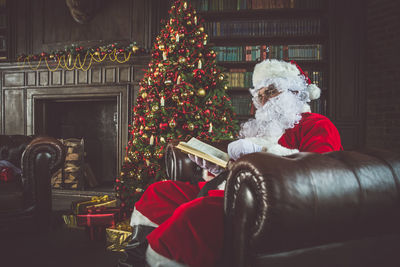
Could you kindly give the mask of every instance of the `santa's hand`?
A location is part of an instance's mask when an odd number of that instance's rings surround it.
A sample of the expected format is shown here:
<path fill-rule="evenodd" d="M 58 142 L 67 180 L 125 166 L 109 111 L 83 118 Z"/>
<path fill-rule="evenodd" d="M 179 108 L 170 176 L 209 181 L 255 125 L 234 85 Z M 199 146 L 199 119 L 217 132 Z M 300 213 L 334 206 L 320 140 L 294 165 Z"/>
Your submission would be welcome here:
<path fill-rule="evenodd" d="M 228 154 L 231 159 L 236 160 L 242 156 L 242 155 L 257 152 L 263 151 L 263 147 L 253 143 L 251 141 L 244 139 L 239 139 L 228 144 Z"/>
<path fill-rule="evenodd" d="M 223 169 L 219 166 L 203 159 L 199 157 L 195 156 L 191 154 L 188 154 L 188 157 L 199 166 L 204 169 L 205 169 L 214 175 L 217 175 L 223 171 Z"/>

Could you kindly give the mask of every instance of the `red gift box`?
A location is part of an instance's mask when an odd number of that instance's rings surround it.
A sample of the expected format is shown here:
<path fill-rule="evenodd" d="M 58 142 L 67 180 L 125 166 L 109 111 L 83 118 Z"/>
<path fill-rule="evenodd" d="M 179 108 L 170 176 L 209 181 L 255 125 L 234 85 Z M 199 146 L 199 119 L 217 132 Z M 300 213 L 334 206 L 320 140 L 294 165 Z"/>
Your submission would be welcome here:
<path fill-rule="evenodd" d="M 121 217 L 120 215 L 121 213 L 119 208 L 100 207 L 96 208 L 90 208 L 86 211 L 89 213 L 85 214 L 77 215 L 77 226 L 84 226 L 88 228 L 89 234 L 91 240 L 100 239 L 104 236 L 105 228 L 115 226 L 116 222 L 120 221 Z"/>
<path fill-rule="evenodd" d="M 14 181 L 15 177 L 14 177 L 12 169 L 7 167 L 0 167 L 0 181 L 3 182 L 10 182 Z"/>

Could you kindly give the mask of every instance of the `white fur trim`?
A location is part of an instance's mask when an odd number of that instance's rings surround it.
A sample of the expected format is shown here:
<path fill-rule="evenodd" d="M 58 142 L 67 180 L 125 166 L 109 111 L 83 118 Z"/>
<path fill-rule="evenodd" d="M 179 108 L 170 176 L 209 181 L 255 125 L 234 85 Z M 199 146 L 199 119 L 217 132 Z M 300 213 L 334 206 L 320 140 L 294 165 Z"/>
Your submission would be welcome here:
<path fill-rule="evenodd" d="M 300 72 L 297 67 L 293 64 L 286 62 L 274 59 L 270 60 L 265 60 L 259 63 L 255 66 L 252 79 L 254 88 L 259 89 L 263 83 L 266 79 L 273 79 L 278 78 L 289 79 L 293 79 L 297 80 L 301 79 Z"/>
<path fill-rule="evenodd" d="M 219 185 L 218 185 L 217 189 L 220 190 L 225 190 L 226 181 L 224 181 Z"/>
<path fill-rule="evenodd" d="M 309 84 L 307 88 L 307 92 L 308 90 L 310 100 L 314 100 L 320 98 L 321 90 L 319 87 L 314 84 Z"/>
<path fill-rule="evenodd" d="M 137 210 L 135 207 L 133 212 L 132 212 L 130 224 L 133 228 L 134 225 L 144 225 L 154 227 L 158 227 L 158 224 L 155 223 L 151 221 L 145 216 Z"/>
<path fill-rule="evenodd" d="M 309 104 L 304 104 L 303 108 L 302 113 L 309 112 L 311 112 L 311 108 Z"/>
<path fill-rule="evenodd" d="M 187 267 L 187 266 L 172 260 L 163 256 L 159 254 L 150 247 L 152 246 L 149 245 L 146 251 L 146 260 L 147 264 L 151 267 Z"/>

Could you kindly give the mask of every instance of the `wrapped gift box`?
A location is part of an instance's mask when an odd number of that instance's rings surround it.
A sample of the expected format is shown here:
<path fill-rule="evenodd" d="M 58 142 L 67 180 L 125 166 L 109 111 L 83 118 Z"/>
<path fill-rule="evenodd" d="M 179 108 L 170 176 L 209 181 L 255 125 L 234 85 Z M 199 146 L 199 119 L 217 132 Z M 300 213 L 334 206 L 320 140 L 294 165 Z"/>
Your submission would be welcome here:
<path fill-rule="evenodd" d="M 77 225 L 86 227 L 88 231 L 91 240 L 100 240 L 104 238 L 105 228 L 115 226 L 117 222 L 121 221 L 121 213 L 119 208 L 100 206 L 102 207 L 93 207 L 87 209 L 87 214 L 80 214 L 76 215 Z"/>
<path fill-rule="evenodd" d="M 114 226 L 110 227 L 106 229 L 106 238 L 108 246 L 107 249 L 111 251 L 122 252 L 128 243 L 131 238 L 132 234 L 132 228 L 129 224 L 129 220 L 125 220 L 119 223 L 118 223 Z"/>
<path fill-rule="evenodd" d="M 77 215 L 80 214 L 86 214 L 88 209 L 88 208 L 104 206 L 115 207 L 116 205 L 116 200 L 112 199 L 107 195 L 105 195 L 100 197 L 98 196 L 94 196 L 89 199 L 85 200 L 73 201 L 71 204 L 71 209 L 73 213 Z"/>

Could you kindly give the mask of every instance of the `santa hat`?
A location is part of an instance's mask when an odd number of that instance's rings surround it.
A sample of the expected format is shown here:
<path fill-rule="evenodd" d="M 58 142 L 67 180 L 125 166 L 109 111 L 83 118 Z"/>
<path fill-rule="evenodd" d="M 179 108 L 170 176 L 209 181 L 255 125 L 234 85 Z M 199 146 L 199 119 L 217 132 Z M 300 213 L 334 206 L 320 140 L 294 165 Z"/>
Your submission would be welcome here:
<path fill-rule="evenodd" d="M 250 89 L 251 94 L 255 97 L 259 89 L 269 86 L 270 84 L 274 84 L 278 90 L 283 91 L 289 90 L 292 91 L 296 91 L 300 93 L 307 92 L 310 100 L 319 99 L 321 91 L 316 85 L 311 83 L 310 79 L 308 77 L 294 61 L 288 62 L 283 61 L 274 59 L 268 59 L 259 63 L 255 66 L 252 79 L 253 83 L 254 89 Z"/>

